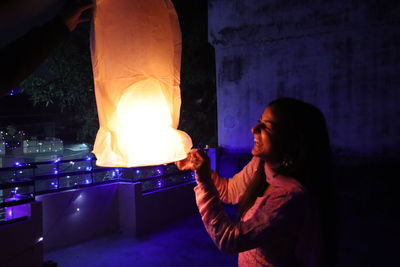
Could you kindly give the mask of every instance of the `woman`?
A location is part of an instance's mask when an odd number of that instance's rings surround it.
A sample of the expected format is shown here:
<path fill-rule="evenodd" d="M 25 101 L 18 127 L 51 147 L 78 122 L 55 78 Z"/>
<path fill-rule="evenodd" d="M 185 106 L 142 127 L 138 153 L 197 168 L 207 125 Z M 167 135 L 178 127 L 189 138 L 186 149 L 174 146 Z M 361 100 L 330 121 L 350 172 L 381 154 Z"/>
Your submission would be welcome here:
<path fill-rule="evenodd" d="M 281 98 L 270 103 L 263 113 L 259 122 L 252 129 L 254 137 L 254 145 L 252 149 L 253 158 L 240 172 L 230 179 L 220 178 L 215 171 L 211 171 L 208 157 L 201 150 L 192 150 L 186 159 L 176 163 L 180 169 L 191 169 L 195 171 L 198 184 L 195 188 L 196 200 L 205 228 L 219 249 L 227 253 L 239 253 L 239 266 L 311 266 L 319 267 L 326 266 L 325 243 L 328 237 L 322 235 L 323 230 L 332 226 L 325 223 L 332 220 L 324 220 L 330 195 L 327 180 L 330 153 L 328 136 L 323 115 L 317 108 L 301 101 L 289 98 Z M 232 222 L 224 211 L 221 202 L 239 204 L 238 223 Z"/>

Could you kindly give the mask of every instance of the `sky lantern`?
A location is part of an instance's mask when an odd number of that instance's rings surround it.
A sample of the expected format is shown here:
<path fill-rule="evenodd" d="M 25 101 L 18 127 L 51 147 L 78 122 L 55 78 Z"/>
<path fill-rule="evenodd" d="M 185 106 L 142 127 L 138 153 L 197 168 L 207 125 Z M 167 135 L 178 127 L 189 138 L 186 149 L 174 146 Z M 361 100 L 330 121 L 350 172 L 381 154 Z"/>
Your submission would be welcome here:
<path fill-rule="evenodd" d="M 177 129 L 181 104 L 180 89 L 181 36 L 178 19 L 173 4 L 168 0 L 97 0 L 92 31 L 91 49 L 96 98 L 100 127 L 97 133 L 93 151 L 97 158 L 96 165 L 111 167 L 131 167 L 163 164 L 183 159 L 192 146 L 192 141 L 187 134 Z"/>

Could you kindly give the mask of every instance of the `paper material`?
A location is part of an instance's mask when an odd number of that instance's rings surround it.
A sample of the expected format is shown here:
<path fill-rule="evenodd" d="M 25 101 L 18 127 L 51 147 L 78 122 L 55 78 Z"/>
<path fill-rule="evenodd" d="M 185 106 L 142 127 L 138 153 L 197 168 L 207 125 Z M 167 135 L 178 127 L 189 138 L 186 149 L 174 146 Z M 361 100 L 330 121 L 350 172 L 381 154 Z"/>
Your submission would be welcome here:
<path fill-rule="evenodd" d="M 192 142 L 189 136 L 184 132 L 177 130 L 181 102 L 180 91 L 181 34 L 177 15 L 170 0 L 97 0 L 92 31 L 91 49 L 96 98 L 100 127 L 97 134 L 93 151 L 97 158 L 96 165 L 111 167 L 131 167 L 163 164 L 183 159 L 192 146 Z"/>

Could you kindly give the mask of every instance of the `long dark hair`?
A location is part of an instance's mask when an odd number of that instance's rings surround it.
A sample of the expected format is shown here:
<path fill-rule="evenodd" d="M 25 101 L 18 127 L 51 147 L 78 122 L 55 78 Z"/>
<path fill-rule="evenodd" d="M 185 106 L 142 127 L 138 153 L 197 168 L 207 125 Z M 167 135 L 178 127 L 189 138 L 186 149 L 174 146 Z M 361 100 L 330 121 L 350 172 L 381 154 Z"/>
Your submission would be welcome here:
<path fill-rule="evenodd" d="M 337 199 L 335 190 L 330 178 L 331 155 L 329 137 L 324 116 L 320 110 L 311 104 L 291 98 L 280 98 L 273 101 L 268 105 L 277 119 L 279 130 L 280 146 L 278 155 L 282 164 L 274 170 L 279 174 L 292 177 L 299 181 L 302 185 L 306 187 L 312 196 L 319 204 L 326 251 L 333 255 L 327 255 L 330 262 L 332 262 L 336 255 L 334 246 L 337 235 L 336 227 L 337 223 Z M 265 191 L 267 185 L 263 168 L 260 171 L 256 171 L 252 182 L 248 187 L 240 202 L 239 209 L 239 217 L 242 217 L 246 211 L 253 205 L 256 198 Z"/>

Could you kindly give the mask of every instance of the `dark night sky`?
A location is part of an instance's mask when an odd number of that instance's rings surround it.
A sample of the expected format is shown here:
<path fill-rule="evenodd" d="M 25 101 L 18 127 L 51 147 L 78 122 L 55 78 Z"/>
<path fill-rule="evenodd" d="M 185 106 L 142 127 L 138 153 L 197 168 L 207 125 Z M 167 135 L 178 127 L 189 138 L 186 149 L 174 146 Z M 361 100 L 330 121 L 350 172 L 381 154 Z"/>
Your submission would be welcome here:
<path fill-rule="evenodd" d="M 0 5 L 0 47 L 14 40 L 30 29 L 32 26 L 40 24 L 57 14 L 58 11 L 63 1 L 57 0 L 39 0 L 35 1 L 31 0 L 5 0 Z"/>

